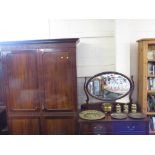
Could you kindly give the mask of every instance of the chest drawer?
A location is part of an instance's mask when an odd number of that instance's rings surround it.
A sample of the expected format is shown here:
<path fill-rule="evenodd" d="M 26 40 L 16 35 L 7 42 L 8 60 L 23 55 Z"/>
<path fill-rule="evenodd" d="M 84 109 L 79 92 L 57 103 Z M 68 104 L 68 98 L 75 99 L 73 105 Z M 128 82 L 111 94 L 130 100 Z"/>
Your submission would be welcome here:
<path fill-rule="evenodd" d="M 129 122 L 113 122 L 112 125 L 112 130 L 113 134 L 147 134 L 148 128 L 147 123 L 143 121 L 137 122 L 139 121 L 135 122 L 131 122 L 131 121 Z"/>
<path fill-rule="evenodd" d="M 111 134 L 111 127 L 109 123 L 104 124 L 106 123 L 80 123 L 80 132 L 79 130 L 80 134 Z"/>
<path fill-rule="evenodd" d="M 108 117 L 102 120 L 97 120 L 91 121 L 79 119 L 79 134 L 83 134 L 85 135 L 89 134 L 92 135 L 96 134 L 107 135 L 144 135 L 149 134 L 149 120 L 148 118 L 142 119 L 137 120 L 128 118 L 126 119 L 120 120 L 112 119 Z"/>

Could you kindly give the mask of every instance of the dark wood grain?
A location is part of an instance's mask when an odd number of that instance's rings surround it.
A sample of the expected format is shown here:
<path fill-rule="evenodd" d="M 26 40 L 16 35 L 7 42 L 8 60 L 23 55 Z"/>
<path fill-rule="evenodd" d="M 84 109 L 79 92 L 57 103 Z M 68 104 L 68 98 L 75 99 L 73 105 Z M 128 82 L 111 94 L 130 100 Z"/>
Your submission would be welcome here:
<path fill-rule="evenodd" d="M 72 54 L 70 51 L 66 50 L 59 50 L 58 53 L 56 48 L 54 52 L 44 52 L 42 56 L 43 71 L 44 91 L 45 103 L 44 101 L 45 106 L 45 110 L 68 110 L 73 111 L 75 108 L 74 99 L 73 99 L 75 91 L 74 93 L 74 89 L 73 80 L 75 77 L 75 75 L 73 73 L 72 63 L 71 58 L 72 60 Z"/>
<path fill-rule="evenodd" d="M 77 125 L 76 121 L 77 121 L 75 117 L 67 116 L 62 116 L 64 117 L 58 116 L 54 116 L 52 117 L 45 117 L 43 120 L 43 124 L 44 128 L 42 128 L 42 134 L 46 134 L 51 135 L 49 134 L 56 135 L 72 135 L 77 134 L 76 129 L 77 131 Z"/>
<path fill-rule="evenodd" d="M 39 121 L 39 119 L 35 118 L 10 118 L 9 121 L 10 134 L 19 135 L 36 135 L 40 134 Z"/>
<path fill-rule="evenodd" d="M 7 76 L 6 74 L 7 80 L 7 101 L 9 110 L 15 110 L 13 111 L 24 110 L 28 110 L 26 111 L 33 110 L 37 110 L 39 107 L 39 97 L 38 91 L 39 93 L 38 86 L 38 75 L 37 70 L 38 72 L 37 61 L 37 55 L 36 51 L 25 51 L 19 50 L 21 51 L 11 51 L 10 53 L 6 54 L 6 67 Z"/>
<path fill-rule="evenodd" d="M 76 117 L 77 107 L 77 93 L 76 70 L 76 46 L 77 38 L 66 39 L 42 40 L 27 41 L 7 42 L 1 42 L 0 45 L 2 56 L 2 60 L 3 72 L 4 76 L 3 81 L 5 85 L 4 102 L 7 107 L 7 111 L 9 130 L 9 134 L 77 134 L 77 121 Z"/>

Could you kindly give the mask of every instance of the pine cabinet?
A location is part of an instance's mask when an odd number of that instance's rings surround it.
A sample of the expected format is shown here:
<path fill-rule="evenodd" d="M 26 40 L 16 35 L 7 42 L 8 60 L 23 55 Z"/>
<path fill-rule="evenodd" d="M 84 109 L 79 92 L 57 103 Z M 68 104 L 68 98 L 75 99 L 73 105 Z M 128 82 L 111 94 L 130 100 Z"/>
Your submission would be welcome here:
<path fill-rule="evenodd" d="M 76 126 L 77 118 L 76 120 L 77 102 L 76 73 L 76 43 L 78 40 L 76 37 L 71 39 L 65 39 L 43 40 L 28 41 L 10 42 L 6 42 L 0 43 L 2 57 L 3 71 L 4 75 L 3 77 L 3 81 L 5 84 L 4 90 L 5 94 L 5 103 L 7 108 L 8 122 L 9 130 L 10 134 L 76 134 Z"/>
<path fill-rule="evenodd" d="M 147 38 L 136 41 L 138 42 L 138 102 L 140 105 L 142 112 L 149 116 L 151 118 L 154 114 L 155 116 L 155 38 Z M 152 133 L 151 129 L 150 132 L 151 133 Z M 153 133 L 155 133 L 154 130 Z M 152 126 L 151 124 L 149 125 Z M 151 123 L 151 121 L 149 122 Z"/>

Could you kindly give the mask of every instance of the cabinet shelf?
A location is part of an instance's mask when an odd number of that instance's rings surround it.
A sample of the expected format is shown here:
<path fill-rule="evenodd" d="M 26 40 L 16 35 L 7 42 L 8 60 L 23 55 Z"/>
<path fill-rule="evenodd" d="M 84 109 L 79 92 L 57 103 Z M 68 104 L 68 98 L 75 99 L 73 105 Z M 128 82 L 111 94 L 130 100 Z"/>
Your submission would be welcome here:
<path fill-rule="evenodd" d="M 155 59 L 149 59 L 146 61 L 151 62 L 155 62 Z"/>
<path fill-rule="evenodd" d="M 151 78 L 155 78 L 155 75 L 149 75 L 146 77 Z"/>
<path fill-rule="evenodd" d="M 150 94 L 155 94 L 155 90 L 148 90 L 147 93 Z"/>
<path fill-rule="evenodd" d="M 155 115 L 155 112 L 146 112 L 147 115 Z"/>

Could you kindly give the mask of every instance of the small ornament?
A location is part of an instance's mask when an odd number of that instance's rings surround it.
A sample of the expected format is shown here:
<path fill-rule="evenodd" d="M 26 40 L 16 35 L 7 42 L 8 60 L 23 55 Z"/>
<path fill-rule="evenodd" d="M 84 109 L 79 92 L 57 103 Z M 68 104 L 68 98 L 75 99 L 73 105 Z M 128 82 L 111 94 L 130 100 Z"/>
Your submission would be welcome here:
<path fill-rule="evenodd" d="M 121 108 L 120 104 L 117 104 L 116 107 L 116 113 L 121 113 Z"/>
<path fill-rule="evenodd" d="M 136 113 L 137 111 L 137 105 L 133 103 L 131 106 L 131 111 L 132 113 Z"/>
<path fill-rule="evenodd" d="M 123 108 L 123 112 L 126 113 L 128 113 L 129 112 L 129 108 L 128 104 L 124 104 Z"/>

